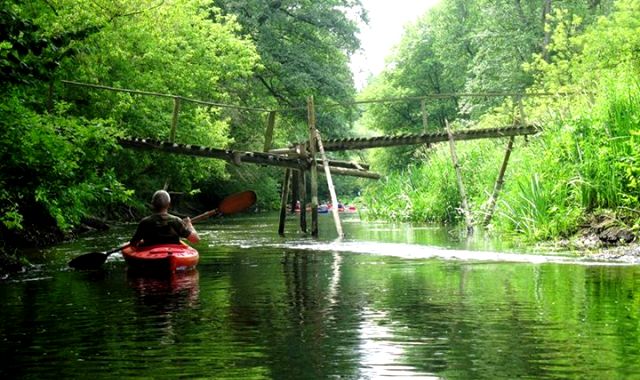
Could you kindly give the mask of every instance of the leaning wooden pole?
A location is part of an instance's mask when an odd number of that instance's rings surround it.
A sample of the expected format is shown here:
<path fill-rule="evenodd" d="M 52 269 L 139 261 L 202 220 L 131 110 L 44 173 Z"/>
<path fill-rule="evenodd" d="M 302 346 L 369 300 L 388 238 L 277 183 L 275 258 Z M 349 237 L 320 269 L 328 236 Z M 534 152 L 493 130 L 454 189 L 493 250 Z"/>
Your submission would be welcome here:
<path fill-rule="evenodd" d="M 309 135 L 309 154 L 311 161 L 310 168 L 311 200 L 311 235 L 314 237 L 318 237 L 318 177 L 316 161 L 316 120 L 314 102 L 313 96 L 309 96 L 307 100 L 308 121 Z"/>
<path fill-rule="evenodd" d="M 462 206 L 462 210 L 464 215 L 468 233 L 473 233 L 473 223 L 470 211 L 468 204 L 465 190 L 459 163 L 455 147 L 455 142 L 452 134 L 447 120 L 445 120 L 447 133 L 449 137 L 449 142 L 451 153 L 452 160 L 455 168 L 458 186 L 461 197 Z"/>
<path fill-rule="evenodd" d="M 487 206 L 486 213 L 485 217 L 483 221 L 483 225 L 486 226 L 489 224 L 494 212 L 498 196 L 503 186 L 504 182 L 504 177 L 508 163 L 513 147 L 515 137 L 511 136 L 509 140 L 507 146 L 502 164 L 497 178 L 494 187 L 492 194 Z"/>
<path fill-rule="evenodd" d="M 316 137 L 319 151 L 322 159 L 328 187 L 330 194 L 333 207 L 332 206 L 332 211 L 334 222 L 339 239 L 343 238 L 344 236 L 343 230 L 341 224 L 338 207 L 338 201 L 329 166 L 327 158 L 325 154 L 324 149 L 322 144 L 322 140 L 318 131 L 316 129 Z"/>
<path fill-rule="evenodd" d="M 508 163 L 513 147 L 515 137 L 511 136 L 507 145 L 504 158 L 495 184 L 493 192 L 487 206 L 485 217 L 483 221 L 483 225 L 486 226 L 489 224 L 494 213 L 498 196 L 504 184 L 504 177 Z M 520 116 L 518 121 L 514 116 L 514 125 L 518 124 L 523 125 L 527 124 L 523 106 L 522 97 L 518 96 L 515 100 L 517 104 Z"/>
<path fill-rule="evenodd" d="M 278 231 L 279 235 L 283 236 L 285 227 L 286 215 L 286 211 L 287 201 L 289 189 L 289 185 L 291 174 L 292 169 L 286 169 L 282 187 L 280 212 L 279 219 L 279 226 Z"/>

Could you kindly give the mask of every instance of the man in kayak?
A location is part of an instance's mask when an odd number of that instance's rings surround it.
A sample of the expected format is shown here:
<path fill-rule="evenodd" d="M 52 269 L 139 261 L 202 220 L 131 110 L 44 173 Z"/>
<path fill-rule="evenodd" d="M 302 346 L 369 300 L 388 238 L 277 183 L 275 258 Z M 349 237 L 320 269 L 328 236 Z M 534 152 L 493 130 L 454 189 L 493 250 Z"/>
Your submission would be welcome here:
<path fill-rule="evenodd" d="M 152 200 L 153 214 L 142 219 L 139 224 L 134 235 L 130 241 L 131 246 L 147 246 L 159 244 L 179 244 L 181 238 L 185 238 L 192 243 L 197 243 L 200 239 L 189 218 L 181 219 L 168 213 L 171 202 L 170 195 L 164 190 L 158 190 L 153 195 Z"/>

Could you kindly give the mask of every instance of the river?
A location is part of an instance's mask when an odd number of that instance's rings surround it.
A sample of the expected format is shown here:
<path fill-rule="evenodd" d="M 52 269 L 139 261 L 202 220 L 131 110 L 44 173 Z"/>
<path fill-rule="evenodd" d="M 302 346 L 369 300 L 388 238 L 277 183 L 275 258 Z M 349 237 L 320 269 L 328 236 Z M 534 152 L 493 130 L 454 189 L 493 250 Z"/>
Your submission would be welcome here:
<path fill-rule="evenodd" d="M 69 259 L 91 251 L 105 251 L 126 241 L 135 226 L 118 226 L 107 232 L 44 250 L 27 252 L 37 268 L 0 281 L 0 377 L 6 379 L 80 378 L 341 379 L 374 379 L 387 377 L 420 379 L 573 378 L 640 378 L 640 266 L 582 261 L 566 255 L 554 256 L 528 252 L 478 236 L 467 240 L 440 228 L 361 222 L 356 215 L 344 217 L 345 240 L 335 243 L 331 216 L 320 215 L 321 238 L 315 240 L 297 233 L 294 219 L 288 221 L 286 237 L 277 236 L 277 218 L 272 215 L 252 215 L 210 221 L 197 226 L 203 241 L 197 246 L 202 258 L 196 271 L 157 278 L 130 275 L 119 253 L 111 256 L 101 271 L 84 272 L 67 269 Z"/>

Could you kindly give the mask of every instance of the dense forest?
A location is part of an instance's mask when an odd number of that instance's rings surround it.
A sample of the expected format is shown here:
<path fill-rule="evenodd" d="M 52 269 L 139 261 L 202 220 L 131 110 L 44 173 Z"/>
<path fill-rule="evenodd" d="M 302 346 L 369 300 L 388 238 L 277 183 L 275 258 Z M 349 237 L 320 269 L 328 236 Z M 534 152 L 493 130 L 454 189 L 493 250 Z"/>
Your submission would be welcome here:
<path fill-rule="evenodd" d="M 172 193 L 217 199 L 236 190 L 250 188 L 259 192 L 259 208 L 272 208 L 278 197 L 280 171 L 243 166 L 238 168 L 219 161 L 137 152 L 124 149 L 117 144 L 118 137 L 169 138 L 173 104 L 171 98 L 141 96 L 133 93 L 112 92 L 71 85 L 64 80 L 179 96 L 208 102 L 254 108 L 293 108 L 278 117 L 274 144 L 284 144 L 306 132 L 306 112 L 292 106 L 304 106 L 309 94 L 320 102 L 353 100 L 356 94 L 348 65 L 350 55 L 358 48 L 357 24 L 366 17 L 357 0 L 291 1 L 142 0 L 130 1 L 1 1 L 0 81 L 2 88 L 1 110 L 0 235 L 5 249 L 58 242 L 90 218 L 117 220 L 144 214 L 151 192 L 164 186 Z M 182 106 L 175 141 L 219 148 L 262 150 L 267 115 L 259 112 L 244 112 L 237 108 L 203 107 L 185 102 Z M 351 109 L 318 116 L 318 128 L 329 130 L 333 136 L 344 134 L 350 129 Z"/>
<path fill-rule="evenodd" d="M 183 103 L 175 141 L 221 148 L 262 150 L 267 114 L 256 109 L 287 109 L 278 114 L 275 143 L 282 146 L 306 139 L 305 97 L 312 95 L 319 104 L 350 103 L 357 99 L 415 98 L 427 95 L 460 94 L 430 100 L 423 106 L 417 101 L 371 103 L 365 106 L 336 107 L 318 114 L 317 127 L 324 136 L 339 137 L 363 133 L 394 134 L 423 132 L 427 113 L 429 129 L 443 129 L 448 122 L 455 129 L 506 126 L 525 119 L 541 128 L 538 136 L 516 139 L 502 191 L 488 229 L 501 233 L 512 232 L 535 241 L 572 235 L 583 225 L 604 216 L 630 231 L 638 231 L 640 159 L 640 0 L 547 0 L 531 1 L 443 0 L 408 28 L 384 70 L 358 94 L 349 67 L 350 56 L 359 49 L 358 26 L 367 21 L 366 11 L 358 0 L 275 1 L 191 0 L 53 0 L 15 1 L 1 0 L 0 17 L 0 125 L 0 234 L 3 252 L 10 255 L 15 248 L 60 242 L 90 218 L 113 220 L 134 219 L 143 213 L 150 194 L 160 187 L 205 202 L 248 187 L 258 191 L 261 210 L 277 206 L 281 170 L 226 164 L 220 161 L 124 150 L 117 142 L 119 137 L 169 138 L 174 104 L 170 97 L 153 97 L 74 86 L 69 81 L 146 91 L 245 107 L 239 109 Z M 421 222 L 454 223 L 461 221 L 460 198 L 447 144 L 368 151 L 372 167 L 386 176 L 378 183 L 341 180 L 337 188 L 345 195 L 362 189 L 361 205 L 368 210 L 367 217 Z M 481 221 L 507 142 L 499 139 L 457 144 L 473 217 Z M 528 96 L 494 96 L 506 93 Z"/>
<path fill-rule="evenodd" d="M 429 120 L 428 128 L 443 129 L 448 120 L 454 129 L 508 126 L 515 123 L 534 123 L 542 132 L 531 138 L 516 138 L 504 185 L 488 228 L 499 233 L 512 233 L 532 241 L 570 237 L 586 226 L 614 226 L 628 242 L 639 226 L 640 94 L 640 0 L 606 1 L 470 1 L 444 0 L 407 29 L 384 73 L 375 78 L 360 96 L 364 99 L 414 98 L 429 94 L 490 94 L 486 96 L 456 96 L 433 99 L 424 104 Z M 448 146 L 441 145 L 381 151 L 373 153 L 372 164 L 389 174 L 386 179 L 367 188 L 364 197 L 372 216 L 407 221 L 454 223 L 461 221 L 461 199 Z M 481 224 L 486 219 L 488 202 L 507 146 L 507 138 L 457 144 L 461 172 L 474 221 Z M 378 103 L 368 107 L 362 118 L 363 129 L 375 129 L 388 133 L 418 132 L 424 129 L 420 102 Z M 621 235 L 614 235 L 604 240 L 619 240 Z M 492 96 L 500 93 L 526 96 Z"/>

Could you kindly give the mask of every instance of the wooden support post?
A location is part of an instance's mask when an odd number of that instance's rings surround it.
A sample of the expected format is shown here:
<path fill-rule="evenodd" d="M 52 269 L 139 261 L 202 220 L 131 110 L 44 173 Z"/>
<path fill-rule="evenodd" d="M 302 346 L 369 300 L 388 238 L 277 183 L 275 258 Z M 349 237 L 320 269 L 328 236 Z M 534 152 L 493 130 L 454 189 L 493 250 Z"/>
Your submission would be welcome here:
<path fill-rule="evenodd" d="M 423 128 L 423 132 L 426 133 L 428 132 L 428 115 L 426 109 L 426 103 L 425 99 L 421 99 L 421 105 L 420 103 L 421 109 L 422 120 Z M 430 148 L 431 144 L 428 143 L 424 145 L 426 148 Z"/>
<path fill-rule="evenodd" d="M 306 170 L 300 170 L 299 175 L 300 205 L 301 208 L 300 213 L 300 229 L 303 233 L 307 233 L 306 209 L 306 204 L 307 200 L 306 189 L 307 188 L 306 181 Z"/>
<path fill-rule="evenodd" d="M 511 136 L 507 145 L 504 158 L 497 178 L 495 183 L 493 192 L 489 201 L 488 204 L 485 217 L 483 221 L 483 225 L 486 226 L 489 224 L 494 212 L 497 199 L 498 195 L 502 188 L 504 183 L 504 176 L 512 150 L 514 142 L 515 137 Z"/>
<path fill-rule="evenodd" d="M 461 195 L 462 209 L 464 215 L 468 233 L 473 233 L 473 223 L 470 211 L 467 200 L 466 193 L 462 179 L 462 175 L 460 169 L 459 161 L 457 155 L 455 147 L 455 142 L 452 134 L 447 120 L 445 120 L 446 125 L 446 129 L 449 137 L 449 142 L 451 153 L 452 159 L 456 173 L 457 181 L 460 194 Z"/>
<path fill-rule="evenodd" d="M 316 120 L 314 102 L 313 96 L 309 96 L 307 100 L 308 121 L 309 137 L 309 154 L 311 161 L 310 169 L 311 197 L 311 220 L 312 218 L 311 234 L 314 238 L 318 236 L 318 186 L 317 167 L 315 158 L 316 154 Z"/>
<path fill-rule="evenodd" d="M 502 164 L 496 180 L 492 194 L 488 202 L 483 223 L 486 227 L 490 222 L 495 211 L 495 208 L 498 196 L 504 184 L 504 177 L 510 156 L 513 149 L 513 145 L 515 140 L 515 136 L 511 136 L 508 142 Z M 517 104 L 519 112 L 519 120 L 514 114 L 513 123 L 514 125 L 518 124 L 522 125 L 526 124 L 522 100 L 522 96 L 518 96 L 514 103 L 518 103 Z M 514 105 L 514 111 L 515 109 L 515 104 Z"/>
<path fill-rule="evenodd" d="M 421 102 L 421 113 L 422 117 L 423 131 L 426 133 L 428 130 L 428 115 L 426 111 L 426 104 L 425 99 L 422 99 Z"/>
<path fill-rule="evenodd" d="M 264 152 L 268 152 L 271 148 L 273 136 L 273 132 L 275 124 L 276 115 L 276 111 L 270 111 L 268 115 L 267 126 L 266 132 L 265 133 Z"/>
<path fill-rule="evenodd" d="M 282 187 L 281 200 L 281 204 L 279 222 L 279 226 L 278 231 L 279 235 L 283 236 L 284 234 L 286 215 L 286 211 L 287 201 L 289 189 L 289 185 L 291 174 L 291 169 L 286 169 Z"/>
<path fill-rule="evenodd" d="M 520 115 L 520 125 L 526 125 L 526 118 L 523 105 L 522 96 L 518 96 L 517 99 L 518 106 Z M 525 135 L 525 141 L 528 142 L 528 136 Z"/>
<path fill-rule="evenodd" d="M 338 239 L 342 239 L 344 236 L 339 215 L 337 195 L 336 194 L 331 175 L 327 158 L 325 154 L 324 149 L 322 144 L 322 140 L 318 131 L 315 131 L 319 150 L 322 159 L 328 187 L 330 194 L 333 207 L 332 206 L 332 211 L 334 222 L 338 236 Z"/>
<path fill-rule="evenodd" d="M 299 178 L 300 170 L 293 170 L 292 172 L 291 185 L 291 194 L 292 194 L 291 198 L 290 211 L 292 214 L 296 212 L 295 211 L 296 205 L 299 200 Z"/>

